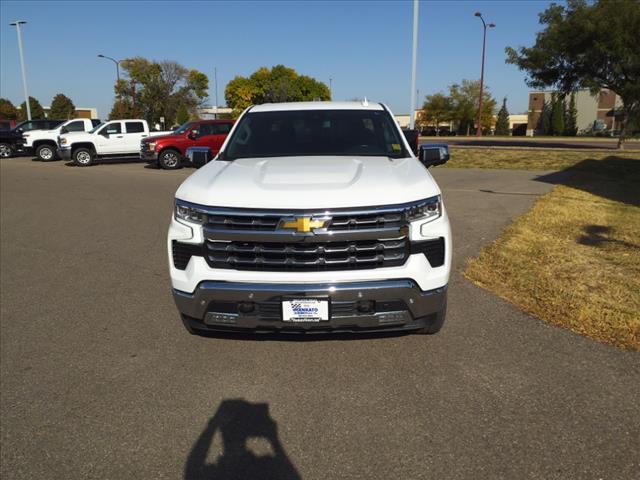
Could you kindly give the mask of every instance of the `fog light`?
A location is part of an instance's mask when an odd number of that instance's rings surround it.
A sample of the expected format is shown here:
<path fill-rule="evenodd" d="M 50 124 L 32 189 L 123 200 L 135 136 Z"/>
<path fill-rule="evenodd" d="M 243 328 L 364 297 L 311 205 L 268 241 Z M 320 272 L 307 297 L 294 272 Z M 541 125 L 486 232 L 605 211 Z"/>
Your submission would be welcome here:
<path fill-rule="evenodd" d="M 255 306 L 254 302 L 240 302 L 238 305 L 238 309 L 240 313 L 247 314 L 252 312 L 255 310 Z"/>
<path fill-rule="evenodd" d="M 357 304 L 357 310 L 361 313 L 370 313 L 374 311 L 374 301 L 358 301 Z"/>

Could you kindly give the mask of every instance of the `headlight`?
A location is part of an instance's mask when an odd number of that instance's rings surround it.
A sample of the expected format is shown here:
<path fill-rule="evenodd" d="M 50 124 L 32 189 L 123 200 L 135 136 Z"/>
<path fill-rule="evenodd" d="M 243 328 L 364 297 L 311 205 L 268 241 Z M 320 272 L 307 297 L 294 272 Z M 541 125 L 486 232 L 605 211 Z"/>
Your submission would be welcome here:
<path fill-rule="evenodd" d="M 59 140 L 59 144 L 62 145 L 66 145 L 68 143 L 68 139 L 66 138 L 62 138 Z"/>
<path fill-rule="evenodd" d="M 408 208 L 405 212 L 407 220 L 411 222 L 419 220 L 424 220 L 431 221 L 440 217 L 442 213 L 441 196 L 435 196 L 416 203 Z"/>
<path fill-rule="evenodd" d="M 201 224 L 205 223 L 207 219 L 207 214 L 191 206 L 177 200 L 175 206 L 175 218 L 193 223 Z"/>

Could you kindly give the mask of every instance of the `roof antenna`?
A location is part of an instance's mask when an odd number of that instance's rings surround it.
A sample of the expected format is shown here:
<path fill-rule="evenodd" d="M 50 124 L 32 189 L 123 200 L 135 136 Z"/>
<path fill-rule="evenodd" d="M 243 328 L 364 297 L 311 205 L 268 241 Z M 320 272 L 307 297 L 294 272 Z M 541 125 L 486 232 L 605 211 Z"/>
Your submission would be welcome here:
<path fill-rule="evenodd" d="M 362 102 L 362 106 L 369 106 L 369 103 L 366 97 L 365 96 Z"/>

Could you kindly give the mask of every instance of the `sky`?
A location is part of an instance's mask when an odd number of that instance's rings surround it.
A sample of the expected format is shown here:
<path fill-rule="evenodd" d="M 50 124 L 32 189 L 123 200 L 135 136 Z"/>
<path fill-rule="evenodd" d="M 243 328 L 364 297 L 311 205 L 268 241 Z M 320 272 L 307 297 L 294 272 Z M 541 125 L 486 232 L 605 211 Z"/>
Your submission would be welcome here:
<path fill-rule="evenodd" d="M 285 65 L 328 84 L 331 77 L 334 101 L 361 98 L 385 102 L 396 115 L 410 111 L 412 23 L 413 3 L 407 0 L 385 1 L 199 1 L 3 1 L 0 5 L 0 97 L 8 98 L 16 105 L 24 101 L 15 28 L 8 24 L 14 20 L 25 20 L 22 31 L 29 94 L 46 106 L 59 91 L 69 96 L 77 107 L 97 107 L 99 118 L 106 119 L 114 99 L 115 65 L 110 61 L 98 58 L 99 53 L 118 59 L 140 56 L 157 60 L 174 60 L 189 68 L 198 69 L 209 76 L 209 104 L 215 104 L 214 68 L 217 69 L 219 105 L 224 105 L 224 86 L 237 75 L 247 76 L 262 66 Z M 467 79 L 480 79 L 483 23 L 473 13 L 480 10 L 485 20 L 497 25 L 487 33 L 485 83 L 498 101 L 506 96 L 510 113 L 526 113 L 528 99 L 524 73 L 505 63 L 505 46 L 530 46 L 540 28 L 537 15 L 549 5 L 548 1 L 429 1 L 421 0 L 419 16 L 417 86 L 421 105 L 425 95 L 447 90 L 448 85 Z"/>

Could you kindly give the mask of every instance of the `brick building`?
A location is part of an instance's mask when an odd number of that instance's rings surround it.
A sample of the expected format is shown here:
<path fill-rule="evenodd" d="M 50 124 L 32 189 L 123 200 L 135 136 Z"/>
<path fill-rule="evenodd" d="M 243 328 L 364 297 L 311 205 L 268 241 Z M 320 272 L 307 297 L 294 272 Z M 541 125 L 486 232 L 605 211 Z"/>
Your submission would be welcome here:
<path fill-rule="evenodd" d="M 582 132 L 607 131 L 616 130 L 618 120 L 617 116 L 621 110 L 622 104 L 621 99 L 613 92 L 605 89 L 593 96 L 587 89 L 575 91 L 578 133 Z M 527 137 L 537 134 L 538 125 L 543 106 L 546 101 L 550 104 L 553 91 L 538 91 L 529 93 L 528 119 L 527 126 Z M 569 97 L 565 99 L 568 105 Z"/>

